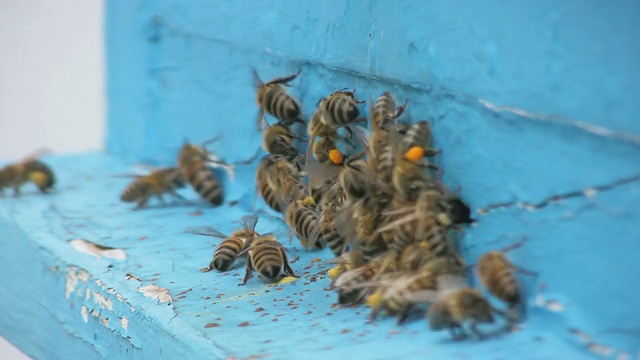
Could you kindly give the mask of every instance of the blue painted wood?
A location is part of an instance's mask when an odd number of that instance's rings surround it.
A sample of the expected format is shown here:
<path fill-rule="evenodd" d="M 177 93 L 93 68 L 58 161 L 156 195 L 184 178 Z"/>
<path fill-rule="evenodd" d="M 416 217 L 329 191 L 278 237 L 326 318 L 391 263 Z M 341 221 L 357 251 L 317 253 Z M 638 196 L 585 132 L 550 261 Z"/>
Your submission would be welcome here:
<path fill-rule="evenodd" d="M 259 354 L 277 358 L 297 356 L 353 357 L 450 356 L 521 358 L 578 358 L 589 354 L 566 329 L 577 326 L 603 344 L 635 356 L 639 347 L 637 315 L 640 311 L 640 294 L 634 287 L 640 273 L 636 235 L 639 219 L 640 129 L 635 117 L 639 110 L 640 81 L 637 19 L 640 7 L 635 1 L 560 3 L 546 0 L 535 2 L 465 2 L 453 7 L 449 1 L 390 3 L 381 1 L 354 1 L 346 3 L 253 2 L 249 9 L 240 3 L 195 1 L 107 2 L 108 89 L 109 99 L 108 151 L 116 156 L 89 154 L 49 159 L 60 174 L 60 188 L 55 195 L 4 199 L 0 214 L 3 278 L 2 309 L 17 309 L 0 318 L 0 332 L 31 355 L 65 357 L 76 352 L 81 357 L 133 354 L 138 357 L 246 357 Z M 291 90 L 301 100 L 307 117 L 320 97 L 338 88 L 353 87 L 364 100 L 387 90 L 410 100 L 407 115 L 414 120 L 430 119 L 445 181 L 477 212 L 478 224 L 462 232 L 465 259 L 472 264 L 484 252 L 528 238 L 526 245 L 509 255 L 519 266 L 540 273 L 536 278 L 521 277 L 526 293 L 528 318 L 523 330 L 484 342 L 451 343 L 446 333 L 429 333 L 423 320 L 397 327 L 390 318 L 366 325 L 366 308 L 333 309 L 334 295 L 322 290 L 328 283 L 321 273 L 329 253 L 308 253 L 291 244 L 292 255 L 301 257 L 292 267 L 306 276 L 294 283 L 269 288 L 257 280 L 239 289 L 240 269 L 224 276 L 196 271 L 208 263 L 216 240 L 183 234 L 185 226 L 211 225 L 227 233 L 252 204 L 254 164 L 239 168 L 236 181 L 226 183 L 228 201 L 238 200 L 238 206 L 213 209 L 201 204 L 133 211 L 116 200 L 126 181 L 108 175 L 130 171 L 136 160 L 164 166 L 174 162 L 176 152 L 185 137 L 196 142 L 223 135 L 211 148 L 228 161 L 249 159 L 260 148 L 260 136 L 256 131 L 252 66 L 266 79 L 303 70 Z M 66 240 L 83 238 L 127 251 L 125 261 L 92 258 L 73 250 Z M 168 290 L 174 300 L 170 306 L 144 296 L 138 288 L 154 284 Z M 283 224 L 263 217 L 257 228 L 287 237 Z M 66 279 L 82 269 L 88 273 L 67 296 Z M 100 295 L 111 300 L 113 309 L 107 308 Z M 128 318 L 127 331 L 119 321 Z M 42 324 L 27 320 L 36 316 Z"/>
<path fill-rule="evenodd" d="M 350 358 L 384 358 L 430 356 L 500 357 L 553 358 L 556 354 L 577 357 L 587 353 L 565 333 L 563 328 L 572 324 L 585 325 L 592 320 L 579 312 L 581 305 L 561 291 L 547 293 L 553 298 L 566 304 L 568 311 L 556 314 L 530 304 L 529 320 L 523 330 L 487 341 L 452 342 L 448 333 L 429 332 L 424 319 L 397 326 L 394 319 L 380 319 L 373 324 L 365 323 L 368 312 L 365 307 L 339 309 L 334 307 L 336 294 L 325 290 L 329 282 L 324 272 L 329 267 L 323 261 L 331 258 L 329 252 L 308 252 L 295 243 L 287 246 L 292 258 L 299 257 L 291 266 L 303 277 L 291 283 L 270 286 L 255 278 L 242 288 L 237 286 L 244 272 L 240 266 L 225 274 L 213 272 L 202 273 L 198 270 L 209 263 L 217 239 L 184 233 L 186 227 L 208 225 L 229 233 L 247 209 L 242 205 L 212 208 L 198 200 L 197 194 L 187 189 L 181 193 L 194 203 L 163 206 L 153 201 L 148 209 L 133 212 L 129 205 L 119 203 L 117 194 L 129 180 L 109 176 L 133 170 L 132 165 L 112 156 L 92 153 L 46 159 L 59 173 L 59 185 L 54 194 L 40 195 L 35 188 L 26 187 L 23 197 L 4 199 L 0 213 L 3 250 L 0 254 L 3 290 L 0 294 L 0 305 L 6 311 L 0 319 L 1 333 L 34 358 L 83 358 L 128 356 L 138 358 L 247 358 L 253 356 L 273 358 Z M 126 251 L 126 259 L 98 258 L 75 250 L 68 241 L 82 239 Z M 256 229 L 262 232 L 273 231 L 286 242 L 287 230 L 280 221 L 262 217 Z M 173 302 L 148 298 L 139 290 L 153 284 L 167 290 Z M 580 217 L 566 223 L 541 214 L 539 221 L 575 226 L 581 222 Z M 481 233 L 493 224 L 486 222 L 469 234 Z M 540 261 L 533 248 L 522 251 Z M 541 281 L 554 280 L 545 271 Z M 628 189 L 638 192 L 640 187 L 635 184 Z M 531 232 L 532 241 L 538 240 L 535 230 Z"/>

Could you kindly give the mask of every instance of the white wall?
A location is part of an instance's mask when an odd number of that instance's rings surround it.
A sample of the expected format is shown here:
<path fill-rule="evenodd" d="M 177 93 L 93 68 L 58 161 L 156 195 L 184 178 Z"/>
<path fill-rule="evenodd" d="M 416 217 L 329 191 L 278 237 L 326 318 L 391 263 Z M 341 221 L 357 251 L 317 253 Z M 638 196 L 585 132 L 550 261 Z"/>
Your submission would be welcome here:
<path fill-rule="evenodd" d="M 103 28 L 103 2 L 98 0 L 0 0 L 0 159 L 19 158 L 43 147 L 56 152 L 72 152 L 102 148 L 105 116 Z"/>
<path fill-rule="evenodd" d="M 20 158 L 39 149 L 45 148 L 57 152 L 73 152 L 102 148 L 105 116 L 103 28 L 103 3 L 99 0 L 0 0 L 0 159 L 11 159 Z M 28 358 L 0 337 L 0 359 L 26 359 Z"/>

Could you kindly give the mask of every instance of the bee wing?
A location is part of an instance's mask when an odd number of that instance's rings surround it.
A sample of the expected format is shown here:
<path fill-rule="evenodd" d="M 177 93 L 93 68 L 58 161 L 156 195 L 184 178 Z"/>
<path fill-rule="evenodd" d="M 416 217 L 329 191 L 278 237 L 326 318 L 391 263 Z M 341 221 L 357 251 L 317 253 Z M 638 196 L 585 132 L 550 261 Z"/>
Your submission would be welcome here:
<path fill-rule="evenodd" d="M 253 68 L 252 71 L 252 78 L 253 84 L 256 89 L 260 87 L 264 84 L 260 78 L 255 68 Z"/>
<path fill-rule="evenodd" d="M 400 226 L 406 223 L 419 219 L 418 215 L 414 213 L 410 213 L 410 214 L 395 220 L 379 228 L 375 231 L 374 235 L 377 235 L 383 233 L 383 232 L 391 230 Z"/>
<path fill-rule="evenodd" d="M 319 187 L 323 185 L 328 182 L 335 183 L 340 173 L 344 168 L 344 167 L 340 165 L 336 165 L 332 163 L 321 163 L 314 159 L 310 159 L 305 165 L 305 172 L 308 174 L 309 184 L 310 187 Z"/>
<path fill-rule="evenodd" d="M 437 277 L 438 290 L 442 292 L 443 291 L 447 291 L 456 290 L 468 287 L 465 277 L 457 275 L 448 274 L 444 274 Z"/>
<path fill-rule="evenodd" d="M 419 291 L 415 291 L 404 294 L 405 300 L 411 303 L 417 304 L 428 303 L 434 303 L 439 300 L 440 296 L 439 292 L 435 290 L 421 290 Z"/>
<path fill-rule="evenodd" d="M 209 236 L 221 238 L 225 238 L 228 237 L 228 236 L 208 226 L 204 226 L 202 227 L 189 227 L 185 228 L 185 232 L 198 235 Z"/>
<path fill-rule="evenodd" d="M 240 223 L 241 223 L 244 229 L 250 230 L 254 230 L 257 224 L 258 220 L 258 216 L 254 214 L 249 214 L 244 216 L 240 219 Z"/>

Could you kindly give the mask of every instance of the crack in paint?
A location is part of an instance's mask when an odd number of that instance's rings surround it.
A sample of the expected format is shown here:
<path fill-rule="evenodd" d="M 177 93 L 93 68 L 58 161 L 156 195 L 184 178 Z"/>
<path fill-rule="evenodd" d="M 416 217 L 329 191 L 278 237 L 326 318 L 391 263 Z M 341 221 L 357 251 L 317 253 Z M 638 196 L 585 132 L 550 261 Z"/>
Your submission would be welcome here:
<path fill-rule="evenodd" d="M 640 181 L 640 174 L 637 175 L 626 177 L 608 184 L 587 187 L 581 190 L 571 191 L 553 195 L 537 203 L 534 203 L 522 201 L 512 201 L 493 204 L 477 209 L 479 215 L 484 216 L 497 210 L 509 208 L 516 206 L 521 209 L 525 209 L 531 211 L 536 211 L 544 208 L 552 204 L 561 202 L 561 201 L 575 198 L 584 197 L 592 199 L 600 192 L 610 191 L 620 186 Z"/>
<path fill-rule="evenodd" d="M 600 137 L 622 141 L 640 147 L 640 134 L 616 131 L 599 125 L 591 124 L 583 120 L 552 114 L 537 113 L 508 105 L 497 105 L 488 100 L 464 93 L 449 90 L 444 87 L 438 87 L 442 94 L 457 100 L 464 100 L 468 102 L 477 104 L 495 114 L 506 113 L 524 119 L 538 122 L 551 123 L 566 126 Z M 330 71 L 349 75 L 360 78 L 407 88 L 428 94 L 437 89 L 435 84 L 408 83 L 388 77 L 364 73 L 356 70 L 343 67 L 329 65 L 320 61 L 305 59 L 295 59 L 291 54 L 285 57 L 293 64 L 299 66 L 311 66 L 326 69 Z M 204 40 L 208 42 L 222 44 L 245 53 L 257 52 L 253 49 L 245 48 L 238 44 L 222 38 L 197 33 L 166 21 L 156 16 L 153 20 L 154 27 L 163 27 L 175 34 L 181 35 L 187 38 Z M 270 49 L 264 49 L 267 54 L 274 54 Z M 283 53 L 278 55 L 284 57 Z"/>

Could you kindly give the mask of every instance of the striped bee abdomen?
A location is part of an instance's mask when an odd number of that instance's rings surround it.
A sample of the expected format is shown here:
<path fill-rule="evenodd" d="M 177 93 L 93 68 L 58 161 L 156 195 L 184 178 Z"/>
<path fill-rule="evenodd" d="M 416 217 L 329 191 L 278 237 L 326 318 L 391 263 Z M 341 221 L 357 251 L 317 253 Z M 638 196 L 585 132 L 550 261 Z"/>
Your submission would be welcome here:
<path fill-rule="evenodd" d="M 214 253 L 210 268 L 214 268 L 219 271 L 225 271 L 229 269 L 235 260 L 238 254 L 243 250 L 245 242 L 241 238 L 237 237 L 229 237 L 220 243 L 216 249 Z"/>
<path fill-rule="evenodd" d="M 274 280 L 278 278 L 282 270 L 284 259 L 282 252 L 282 248 L 278 246 L 264 245 L 256 247 L 251 255 L 254 269 L 262 276 L 270 280 Z"/>
<path fill-rule="evenodd" d="M 266 90 L 263 97 L 263 106 L 266 112 L 282 121 L 288 121 L 297 120 L 300 114 L 300 106 L 297 100 L 287 93 L 282 86 L 279 85 L 275 86 L 269 86 Z"/>
<path fill-rule="evenodd" d="M 208 202 L 216 206 L 220 205 L 224 202 L 223 190 L 220 182 L 208 166 L 202 161 L 195 161 L 188 167 L 186 175 L 187 180 L 199 195 Z"/>

